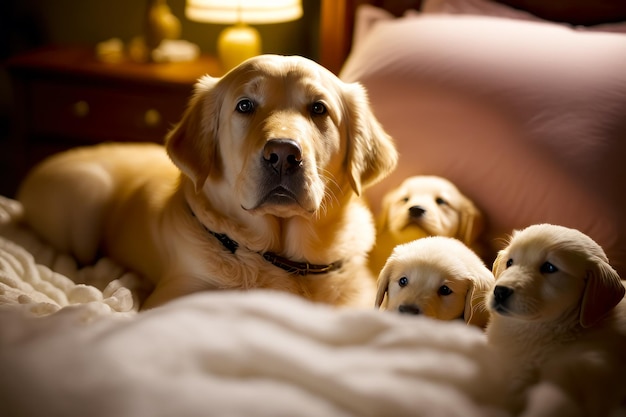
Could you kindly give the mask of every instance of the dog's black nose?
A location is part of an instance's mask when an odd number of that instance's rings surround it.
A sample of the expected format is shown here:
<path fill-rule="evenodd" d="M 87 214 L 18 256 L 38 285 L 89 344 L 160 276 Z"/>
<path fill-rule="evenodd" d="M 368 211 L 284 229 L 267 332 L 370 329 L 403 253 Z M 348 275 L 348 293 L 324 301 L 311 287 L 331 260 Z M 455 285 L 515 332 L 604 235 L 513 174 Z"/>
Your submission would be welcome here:
<path fill-rule="evenodd" d="M 425 211 L 427 210 L 420 206 L 413 206 L 408 209 L 409 211 L 409 216 L 417 218 L 422 216 L 427 212 Z"/>
<path fill-rule="evenodd" d="M 406 314 L 410 314 L 417 315 L 421 314 L 420 308 L 415 305 L 409 304 L 403 304 L 398 307 L 398 311 L 401 313 Z"/>
<path fill-rule="evenodd" d="M 506 300 L 513 294 L 514 290 L 508 287 L 504 286 L 500 286 L 496 285 L 493 292 L 494 294 L 494 298 L 496 303 L 502 303 Z"/>
<path fill-rule="evenodd" d="M 263 157 L 267 164 L 280 175 L 289 175 L 298 170 L 302 165 L 302 150 L 299 144 L 295 141 L 291 139 L 271 139 L 265 145 L 263 151 Z"/>

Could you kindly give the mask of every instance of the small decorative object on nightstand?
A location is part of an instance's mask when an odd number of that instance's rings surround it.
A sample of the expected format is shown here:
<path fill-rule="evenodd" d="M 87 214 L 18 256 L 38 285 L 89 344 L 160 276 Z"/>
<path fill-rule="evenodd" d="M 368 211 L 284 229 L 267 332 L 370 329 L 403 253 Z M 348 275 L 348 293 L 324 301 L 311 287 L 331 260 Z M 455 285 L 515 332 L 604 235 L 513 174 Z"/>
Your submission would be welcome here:
<path fill-rule="evenodd" d="M 146 9 L 144 36 L 145 41 L 148 51 L 148 59 L 152 61 L 151 52 L 160 46 L 162 41 L 168 39 L 177 39 L 180 37 L 181 29 L 180 21 L 172 14 L 170 9 L 165 0 L 149 0 Z"/>

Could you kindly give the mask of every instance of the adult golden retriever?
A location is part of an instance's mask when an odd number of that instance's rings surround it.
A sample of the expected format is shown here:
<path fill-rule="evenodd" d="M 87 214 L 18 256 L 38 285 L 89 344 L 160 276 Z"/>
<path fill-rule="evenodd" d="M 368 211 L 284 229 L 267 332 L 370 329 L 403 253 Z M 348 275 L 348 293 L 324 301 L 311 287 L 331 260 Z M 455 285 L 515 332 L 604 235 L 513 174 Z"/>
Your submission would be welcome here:
<path fill-rule="evenodd" d="M 182 120 L 167 137 L 165 147 L 149 144 L 107 144 L 73 150 L 53 157 L 34 169 L 24 182 L 18 198 L 24 205 L 26 218 L 33 228 L 58 248 L 74 254 L 83 264 L 91 262 L 102 253 L 148 278 L 156 286 L 143 308 L 155 307 L 171 299 L 200 290 L 264 288 L 292 292 L 312 300 L 338 305 L 371 305 L 375 291 L 375 280 L 367 271 L 366 256 L 375 240 L 371 214 L 359 197 L 363 188 L 381 179 L 395 167 L 397 159 L 395 147 L 370 110 L 364 89 L 360 85 L 343 83 L 330 72 L 306 58 L 265 55 L 248 60 L 219 79 L 206 76 L 199 81 Z"/>
<path fill-rule="evenodd" d="M 588 236 L 577 230 L 555 225 L 540 224 L 515 232 L 508 246 L 499 253 L 493 267 L 496 283 L 488 298 L 491 320 L 487 330 L 488 341 L 500 352 L 504 371 L 510 380 L 513 397 L 528 416 L 559 416 L 566 415 L 607 416 L 626 404 L 626 386 L 623 379 L 626 374 L 626 303 L 623 299 L 625 290 L 619 276 L 611 266 L 602 248 Z"/>
<path fill-rule="evenodd" d="M 379 275 L 376 302 L 377 307 L 409 314 L 420 314 L 442 320 L 462 319 L 468 324 L 483 328 L 487 325 L 489 314 L 485 304 L 485 297 L 492 287 L 494 280 L 492 273 L 477 255 L 462 242 L 454 238 L 436 236 L 428 237 L 397 246 L 392 253 Z"/>
<path fill-rule="evenodd" d="M 483 214 L 470 199 L 466 196 L 449 180 L 439 176 L 419 175 L 406 178 L 402 183 L 385 194 L 382 200 L 381 211 L 377 219 L 377 236 L 375 245 L 370 254 L 370 267 L 375 276 L 379 273 L 395 246 L 428 236 L 436 236 L 455 237 L 478 252 L 482 252 L 477 241 L 484 229 L 485 224 Z"/>

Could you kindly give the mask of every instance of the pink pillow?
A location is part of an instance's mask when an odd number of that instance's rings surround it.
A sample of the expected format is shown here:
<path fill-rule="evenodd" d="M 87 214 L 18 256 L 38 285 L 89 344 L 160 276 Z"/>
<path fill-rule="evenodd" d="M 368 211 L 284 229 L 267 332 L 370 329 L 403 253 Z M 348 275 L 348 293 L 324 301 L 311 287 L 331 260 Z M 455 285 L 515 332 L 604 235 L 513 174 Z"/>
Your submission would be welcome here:
<path fill-rule="evenodd" d="M 463 14 L 469 15 L 489 16 L 548 23 L 550 22 L 525 11 L 513 8 L 495 1 L 477 0 L 423 0 L 421 8 L 421 13 L 428 13 Z M 621 22 L 617 23 L 608 23 L 589 26 L 572 26 L 578 30 L 585 30 L 609 32 L 620 33 L 626 33 L 626 22 Z M 565 23 L 560 23 L 564 25 L 571 26 Z"/>
<path fill-rule="evenodd" d="M 626 39 L 624 35 L 575 31 L 561 25 L 487 17 L 430 15 L 413 18 L 401 18 L 375 25 L 348 59 L 340 75 L 346 81 L 360 81 L 367 89 L 377 117 L 396 141 L 400 152 L 399 167 L 391 177 L 371 189 L 367 195 L 377 212 L 382 194 L 408 176 L 424 174 L 439 175 L 450 179 L 483 210 L 488 220 L 488 239 L 494 251 L 502 247 L 508 233 L 531 224 L 547 222 L 580 229 L 601 244 L 622 276 L 626 277 Z"/>

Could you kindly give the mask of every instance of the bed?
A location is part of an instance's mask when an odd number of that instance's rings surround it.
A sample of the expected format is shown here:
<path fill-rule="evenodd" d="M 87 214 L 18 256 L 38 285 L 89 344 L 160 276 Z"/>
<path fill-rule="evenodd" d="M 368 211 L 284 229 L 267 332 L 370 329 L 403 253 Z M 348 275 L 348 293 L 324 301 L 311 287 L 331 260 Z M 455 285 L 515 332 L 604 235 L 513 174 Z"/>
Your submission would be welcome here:
<path fill-rule="evenodd" d="M 506 396 L 507 383 L 481 330 L 456 322 L 442 322 L 367 309 L 340 309 L 314 304 L 288 294 L 264 291 L 197 293 L 150 311 L 138 312 L 138 302 L 146 290 L 137 276 L 104 257 L 94 265 L 79 266 L 75 260 L 53 249 L 20 223 L 21 204 L 0 196 L 0 415 L 93 416 L 264 416 L 512 416 L 524 411 L 511 408 Z M 395 139 L 401 153 L 399 168 L 390 178 L 367 192 L 374 213 L 382 193 L 408 175 L 429 173 L 449 177 L 479 205 L 489 220 L 486 237 L 494 252 L 513 229 L 539 222 L 552 222 L 582 229 L 602 245 L 623 277 L 626 273 L 626 195 L 624 188 L 626 174 L 626 74 L 626 7 L 620 1 L 573 1 L 563 14 L 562 2 L 508 1 L 508 5 L 481 0 L 401 1 L 322 0 L 320 61 L 347 81 L 364 83 L 378 118 Z M 542 394 L 547 404 L 561 396 L 549 388 Z"/>

